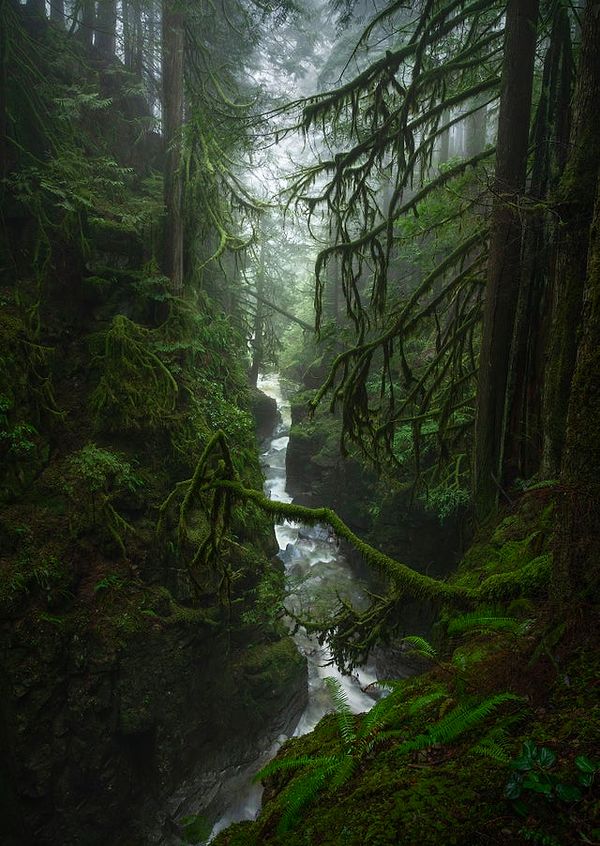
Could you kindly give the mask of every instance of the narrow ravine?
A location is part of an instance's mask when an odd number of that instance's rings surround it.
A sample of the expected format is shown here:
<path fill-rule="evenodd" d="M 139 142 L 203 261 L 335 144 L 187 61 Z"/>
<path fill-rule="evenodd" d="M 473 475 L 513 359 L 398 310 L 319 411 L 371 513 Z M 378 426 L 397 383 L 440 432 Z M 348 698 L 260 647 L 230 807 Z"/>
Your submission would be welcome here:
<path fill-rule="evenodd" d="M 355 579 L 348 563 L 327 527 L 318 525 L 311 527 L 286 521 L 274 527 L 280 549 L 279 555 L 285 566 L 289 594 L 285 604 L 293 611 L 314 610 L 335 603 L 337 594 L 360 604 L 363 599 L 361 587 Z M 353 713 L 368 711 L 375 700 L 365 690 L 376 678 L 370 666 L 358 669 L 352 677 L 342 675 L 333 664 L 329 650 L 301 628 L 293 635 L 299 649 L 308 661 L 308 703 L 294 731 L 294 737 L 310 732 L 323 716 L 333 708 L 324 679 L 333 676 L 341 683 Z M 260 457 L 265 477 L 265 491 L 274 501 L 289 502 L 293 499 L 286 493 L 286 458 L 291 422 L 290 406 L 278 374 L 260 376 L 258 388 L 277 402 L 280 420 Z M 231 799 L 225 812 L 215 824 L 211 838 L 233 822 L 255 818 L 260 808 L 262 787 L 252 781 L 253 776 L 275 753 L 286 737 L 282 736 L 252 764 L 227 777 L 222 789 Z"/>

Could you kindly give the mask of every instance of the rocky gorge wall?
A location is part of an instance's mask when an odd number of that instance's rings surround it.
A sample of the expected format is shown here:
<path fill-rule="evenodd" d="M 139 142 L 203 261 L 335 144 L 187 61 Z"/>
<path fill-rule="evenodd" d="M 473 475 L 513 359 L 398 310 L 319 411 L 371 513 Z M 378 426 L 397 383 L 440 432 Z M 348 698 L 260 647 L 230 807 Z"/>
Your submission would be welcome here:
<path fill-rule="evenodd" d="M 24 622 L 3 626 L 2 649 L 3 783 L 2 842 L 6 844 L 85 844 L 170 842 L 187 804 L 200 805 L 207 816 L 217 815 L 220 809 L 216 794 L 222 769 L 255 758 L 257 750 L 293 725 L 304 706 L 306 684 L 304 663 L 290 638 L 246 645 L 232 643 L 220 621 L 169 608 L 169 614 L 157 607 L 143 630 L 114 639 L 97 631 L 67 632 L 50 622 L 34 627 Z"/>
<path fill-rule="evenodd" d="M 199 607 L 185 568 L 158 548 L 152 533 L 140 538 L 123 564 L 106 555 L 101 538 L 71 537 L 64 516 L 51 513 L 58 505 L 46 499 L 43 510 L 29 502 L 18 508 L 4 508 L 0 521 L 3 554 L 0 558 L 0 710 L 2 732 L 0 736 L 0 841 L 7 846 L 90 846 L 181 843 L 182 819 L 192 812 L 214 820 L 222 810 L 224 799 L 218 794 L 224 770 L 249 763 L 281 734 L 290 733 L 307 701 L 306 663 L 283 628 L 258 625 L 254 616 L 247 620 L 254 590 L 264 574 L 282 563 L 268 559 L 276 545 L 268 526 L 244 542 L 254 569 L 243 559 L 234 561 L 240 575 L 230 609 L 208 594 Z M 258 397 L 257 428 L 273 425 L 273 409 Z"/>

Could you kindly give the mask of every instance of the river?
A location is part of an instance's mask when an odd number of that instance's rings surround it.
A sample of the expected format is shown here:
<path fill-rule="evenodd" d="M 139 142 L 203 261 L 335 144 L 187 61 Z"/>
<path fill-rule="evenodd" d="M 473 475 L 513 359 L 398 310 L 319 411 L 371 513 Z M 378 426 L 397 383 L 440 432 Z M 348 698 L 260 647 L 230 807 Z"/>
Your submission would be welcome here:
<path fill-rule="evenodd" d="M 334 605 L 338 594 L 359 604 L 364 600 L 361 588 L 328 528 L 320 525 L 312 527 L 286 521 L 274 527 L 280 550 L 279 555 L 285 566 L 289 594 L 285 605 L 296 612 L 304 608 L 325 609 Z M 294 736 L 299 736 L 312 730 L 323 716 L 334 709 L 324 681 L 326 677 L 335 677 L 343 687 L 351 710 L 356 714 L 369 710 L 375 700 L 363 690 L 375 680 L 375 674 L 369 666 L 357 669 L 352 677 L 342 675 L 333 664 L 329 650 L 301 628 L 293 634 L 299 650 L 308 660 L 308 703 L 294 731 Z M 286 456 L 291 423 L 290 404 L 277 373 L 259 377 L 258 389 L 277 402 L 280 420 L 271 438 L 265 442 L 261 463 L 265 477 L 265 492 L 275 501 L 292 502 L 286 491 Z M 255 818 L 260 808 L 262 787 L 252 781 L 252 777 L 273 756 L 286 737 L 282 736 L 251 765 L 232 775 L 223 789 L 231 799 L 226 810 L 213 828 L 211 838 L 233 822 Z"/>

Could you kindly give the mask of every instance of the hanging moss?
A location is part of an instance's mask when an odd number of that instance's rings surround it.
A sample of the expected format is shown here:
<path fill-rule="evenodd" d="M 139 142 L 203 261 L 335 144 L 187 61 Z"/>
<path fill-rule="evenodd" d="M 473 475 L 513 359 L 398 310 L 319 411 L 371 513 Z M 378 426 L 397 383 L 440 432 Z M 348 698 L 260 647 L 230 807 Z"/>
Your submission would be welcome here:
<path fill-rule="evenodd" d="M 154 430 L 167 427 L 172 419 L 179 387 L 170 371 L 153 350 L 151 331 L 131 321 L 121 313 L 114 317 L 109 328 L 92 339 L 95 346 L 100 340 L 101 348 L 95 360 L 100 371 L 100 380 L 91 396 L 91 405 L 100 426 L 111 431 Z"/>

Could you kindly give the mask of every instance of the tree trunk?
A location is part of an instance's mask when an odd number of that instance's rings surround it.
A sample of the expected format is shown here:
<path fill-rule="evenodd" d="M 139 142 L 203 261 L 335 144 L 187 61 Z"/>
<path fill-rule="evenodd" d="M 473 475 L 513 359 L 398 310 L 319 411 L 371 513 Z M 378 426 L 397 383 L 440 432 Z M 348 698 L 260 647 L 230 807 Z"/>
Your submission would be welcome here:
<path fill-rule="evenodd" d="M 65 21 L 65 9 L 64 0 L 51 0 L 51 8 L 50 17 L 53 22 L 62 27 L 64 27 Z"/>
<path fill-rule="evenodd" d="M 577 594 L 588 593 L 592 602 L 600 574 L 600 299 L 600 175 L 597 181 L 597 192 L 587 265 L 587 278 L 584 286 L 583 319 L 568 407 L 567 423 L 561 477 L 561 499 L 559 503 L 552 578 L 552 594 L 559 605 L 570 601 Z"/>
<path fill-rule="evenodd" d="M 526 479 L 537 473 L 540 467 L 543 446 L 542 395 L 550 319 L 550 271 L 553 264 L 554 218 L 544 208 L 543 202 L 549 193 L 554 194 L 564 168 L 564 152 L 568 143 L 568 121 L 573 75 L 570 24 L 567 10 L 557 4 L 550 39 L 544 62 L 541 88 L 533 129 L 533 152 L 529 191 L 535 206 L 526 216 L 522 255 L 522 271 L 513 338 L 506 409 L 507 413 L 506 432 L 513 435 L 506 445 L 504 455 L 504 475 L 509 483 L 518 476 Z"/>
<path fill-rule="evenodd" d="M 33 16 L 44 18 L 46 17 L 46 11 L 45 0 L 27 0 L 26 5 L 27 12 Z"/>
<path fill-rule="evenodd" d="M 99 0 L 95 31 L 95 46 L 100 55 L 109 61 L 113 59 L 115 55 L 116 45 L 116 33 L 117 15 L 116 0 Z"/>
<path fill-rule="evenodd" d="M 88 47 L 92 46 L 95 23 L 95 4 L 94 0 L 82 0 L 81 9 L 81 21 L 77 33 L 77 37 L 79 41 Z"/>
<path fill-rule="evenodd" d="M 259 260 L 256 278 L 256 309 L 254 323 L 254 336 L 252 346 L 252 361 L 250 371 L 250 382 L 251 386 L 256 387 L 260 368 L 263 362 L 264 351 L 263 347 L 264 319 L 264 307 L 263 303 L 264 291 L 265 255 L 264 245 L 261 243 Z"/>
<path fill-rule="evenodd" d="M 125 66 L 128 70 L 132 70 L 133 60 L 133 47 L 135 39 L 135 17 L 131 5 L 130 0 L 122 0 L 121 6 L 122 12 L 122 27 L 123 49 L 123 61 Z"/>
<path fill-rule="evenodd" d="M 518 297 L 521 266 L 521 219 L 518 206 L 525 187 L 538 9 L 538 0 L 509 0 L 507 9 L 504 62 L 498 131 L 494 200 L 491 223 L 487 287 L 484 309 L 479 375 L 476 429 L 474 480 L 475 503 L 478 516 L 484 519 L 496 506 L 499 487 L 502 483 L 505 404 L 513 328 Z"/>
<path fill-rule="evenodd" d="M 586 265 L 589 231 L 593 213 L 595 184 L 600 165 L 600 21 L 597 3 L 588 3 L 584 12 L 581 50 L 573 106 L 573 117 L 567 163 L 559 186 L 557 207 L 560 217 L 556 255 L 552 331 L 547 370 L 544 403 L 545 426 L 543 472 L 548 477 L 556 476 L 560 468 L 564 441 L 569 389 L 575 364 L 577 341 L 575 329 L 580 322 L 586 271 Z"/>
<path fill-rule="evenodd" d="M 182 133 L 184 110 L 184 24 L 182 8 L 178 0 L 163 0 L 162 21 L 163 67 L 163 132 L 166 149 L 164 196 L 166 211 L 165 272 L 171 281 L 171 291 L 176 296 L 183 295 L 183 189 L 181 169 Z"/>
<path fill-rule="evenodd" d="M 439 149 L 437 157 L 437 163 L 438 165 L 446 163 L 449 157 L 450 130 L 446 129 L 440 134 Z M 450 114 L 448 111 L 444 111 L 441 118 L 442 127 L 450 121 Z"/>
<path fill-rule="evenodd" d="M 485 98 L 481 97 L 469 104 L 471 109 L 478 105 L 482 106 L 465 119 L 465 157 L 470 158 L 480 153 L 485 149 L 486 144 L 487 106 L 481 105 Z"/>

